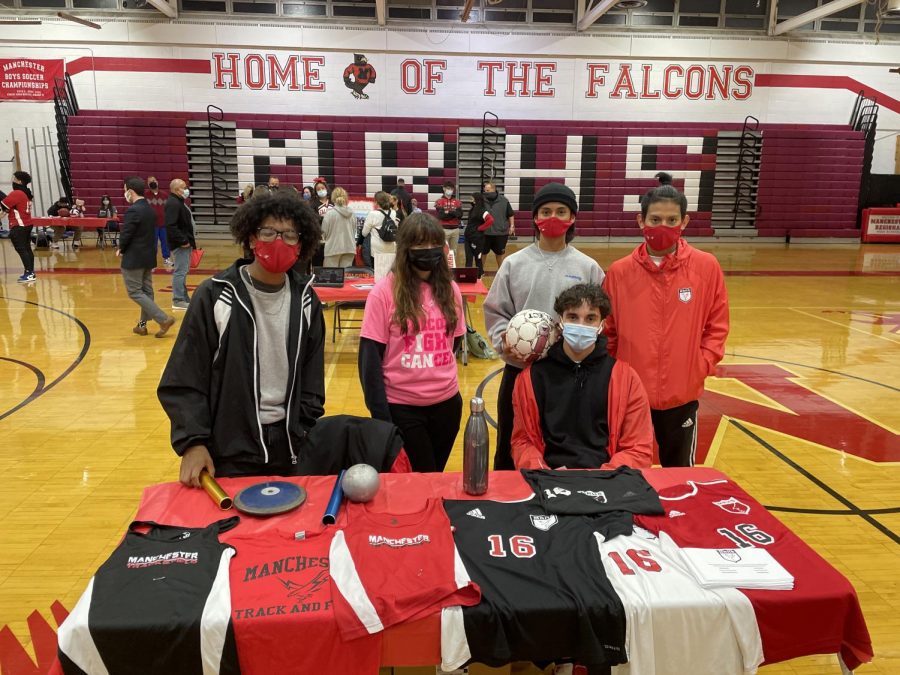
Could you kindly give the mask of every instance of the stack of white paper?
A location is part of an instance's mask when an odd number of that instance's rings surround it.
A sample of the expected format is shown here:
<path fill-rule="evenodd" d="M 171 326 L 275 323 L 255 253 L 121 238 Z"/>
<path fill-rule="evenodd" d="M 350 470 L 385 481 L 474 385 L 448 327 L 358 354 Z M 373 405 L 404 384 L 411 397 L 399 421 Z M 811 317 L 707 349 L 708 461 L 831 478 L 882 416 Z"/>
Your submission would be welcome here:
<path fill-rule="evenodd" d="M 794 578 L 766 549 L 749 547 L 734 549 L 717 549 L 681 548 L 681 554 L 687 566 L 701 586 L 708 589 L 725 587 L 750 589 L 793 590 Z"/>

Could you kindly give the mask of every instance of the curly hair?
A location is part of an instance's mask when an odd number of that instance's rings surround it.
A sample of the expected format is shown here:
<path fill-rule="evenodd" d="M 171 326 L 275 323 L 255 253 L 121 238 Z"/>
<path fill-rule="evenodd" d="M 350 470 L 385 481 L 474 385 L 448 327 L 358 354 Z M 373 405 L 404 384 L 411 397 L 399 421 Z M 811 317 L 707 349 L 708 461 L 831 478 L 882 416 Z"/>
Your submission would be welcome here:
<path fill-rule="evenodd" d="M 452 277 L 446 255 L 438 267 L 434 269 L 428 279 L 423 281 L 416 273 L 409 259 L 409 251 L 412 246 L 429 245 L 436 247 L 444 247 L 445 243 L 443 226 L 432 216 L 425 213 L 416 213 L 405 218 L 398 229 L 395 260 L 392 270 L 394 275 L 393 286 L 393 294 L 395 309 L 392 320 L 400 329 L 403 334 L 418 333 L 420 329 L 420 320 L 425 318 L 420 297 L 420 285 L 426 283 L 430 286 L 433 298 L 445 320 L 447 336 L 451 336 L 455 330 L 459 317 L 452 281 Z"/>
<path fill-rule="evenodd" d="M 230 229 L 236 243 L 242 245 L 245 250 L 249 249 L 251 239 L 266 219 L 270 218 L 291 223 L 300 236 L 300 261 L 306 261 L 312 257 L 319 245 L 321 234 L 319 218 L 297 193 L 285 191 L 272 194 L 262 194 L 256 195 L 237 209 L 230 223 Z"/>
<path fill-rule="evenodd" d="M 611 313 L 611 306 L 610 299 L 599 284 L 584 283 L 573 286 L 560 293 L 554 303 L 554 311 L 561 317 L 566 310 L 579 307 L 586 302 L 589 308 L 596 308 L 600 310 L 601 318 L 605 319 Z"/>

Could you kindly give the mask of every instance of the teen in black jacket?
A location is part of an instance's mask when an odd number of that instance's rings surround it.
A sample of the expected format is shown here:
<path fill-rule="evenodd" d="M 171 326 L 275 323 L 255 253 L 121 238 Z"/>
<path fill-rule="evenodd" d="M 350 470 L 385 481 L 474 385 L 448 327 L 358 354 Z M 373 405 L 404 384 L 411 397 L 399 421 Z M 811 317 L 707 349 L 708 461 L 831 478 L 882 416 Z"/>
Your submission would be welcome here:
<path fill-rule="evenodd" d="M 319 242 L 320 231 L 316 215 L 296 196 L 286 192 L 254 198 L 239 208 L 230 225 L 236 242 L 253 250 L 254 258 L 239 260 L 216 276 L 203 282 L 194 294 L 157 392 L 160 401 L 171 422 L 171 443 L 177 454 L 182 455 L 181 482 L 198 486 L 202 468 L 220 476 L 295 474 L 310 430 L 324 411 L 324 349 L 325 329 L 322 307 L 311 285 L 311 277 L 297 274 L 291 268 L 296 260 L 307 260 Z"/>

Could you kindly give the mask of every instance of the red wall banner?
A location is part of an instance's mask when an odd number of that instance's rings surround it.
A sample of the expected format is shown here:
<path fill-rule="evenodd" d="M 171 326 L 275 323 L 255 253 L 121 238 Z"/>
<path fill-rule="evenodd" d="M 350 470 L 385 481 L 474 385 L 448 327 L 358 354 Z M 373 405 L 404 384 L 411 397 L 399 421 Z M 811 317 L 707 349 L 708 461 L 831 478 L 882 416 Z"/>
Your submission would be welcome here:
<path fill-rule="evenodd" d="M 63 59 L 48 60 L 30 59 L 0 59 L 0 101 L 45 101 L 52 100 L 55 79 L 63 77 Z"/>

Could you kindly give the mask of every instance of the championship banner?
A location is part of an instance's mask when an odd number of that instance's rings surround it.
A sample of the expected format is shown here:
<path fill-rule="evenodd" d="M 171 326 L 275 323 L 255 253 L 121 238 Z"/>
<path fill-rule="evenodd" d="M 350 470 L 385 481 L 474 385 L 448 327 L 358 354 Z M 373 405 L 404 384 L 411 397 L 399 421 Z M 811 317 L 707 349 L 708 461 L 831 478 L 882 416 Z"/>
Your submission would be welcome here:
<path fill-rule="evenodd" d="M 33 59 L 0 59 L 0 101 L 47 101 L 52 100 L 55 80 L 63 77 L 64 63 L 62 59 L 45 60 Z"/>
<path fill-rule="evenodd" d="M 900 243 L 900 208 L 872 208 L 863 210 L 862 241 L 866 242 L 887 243 Z"/>

